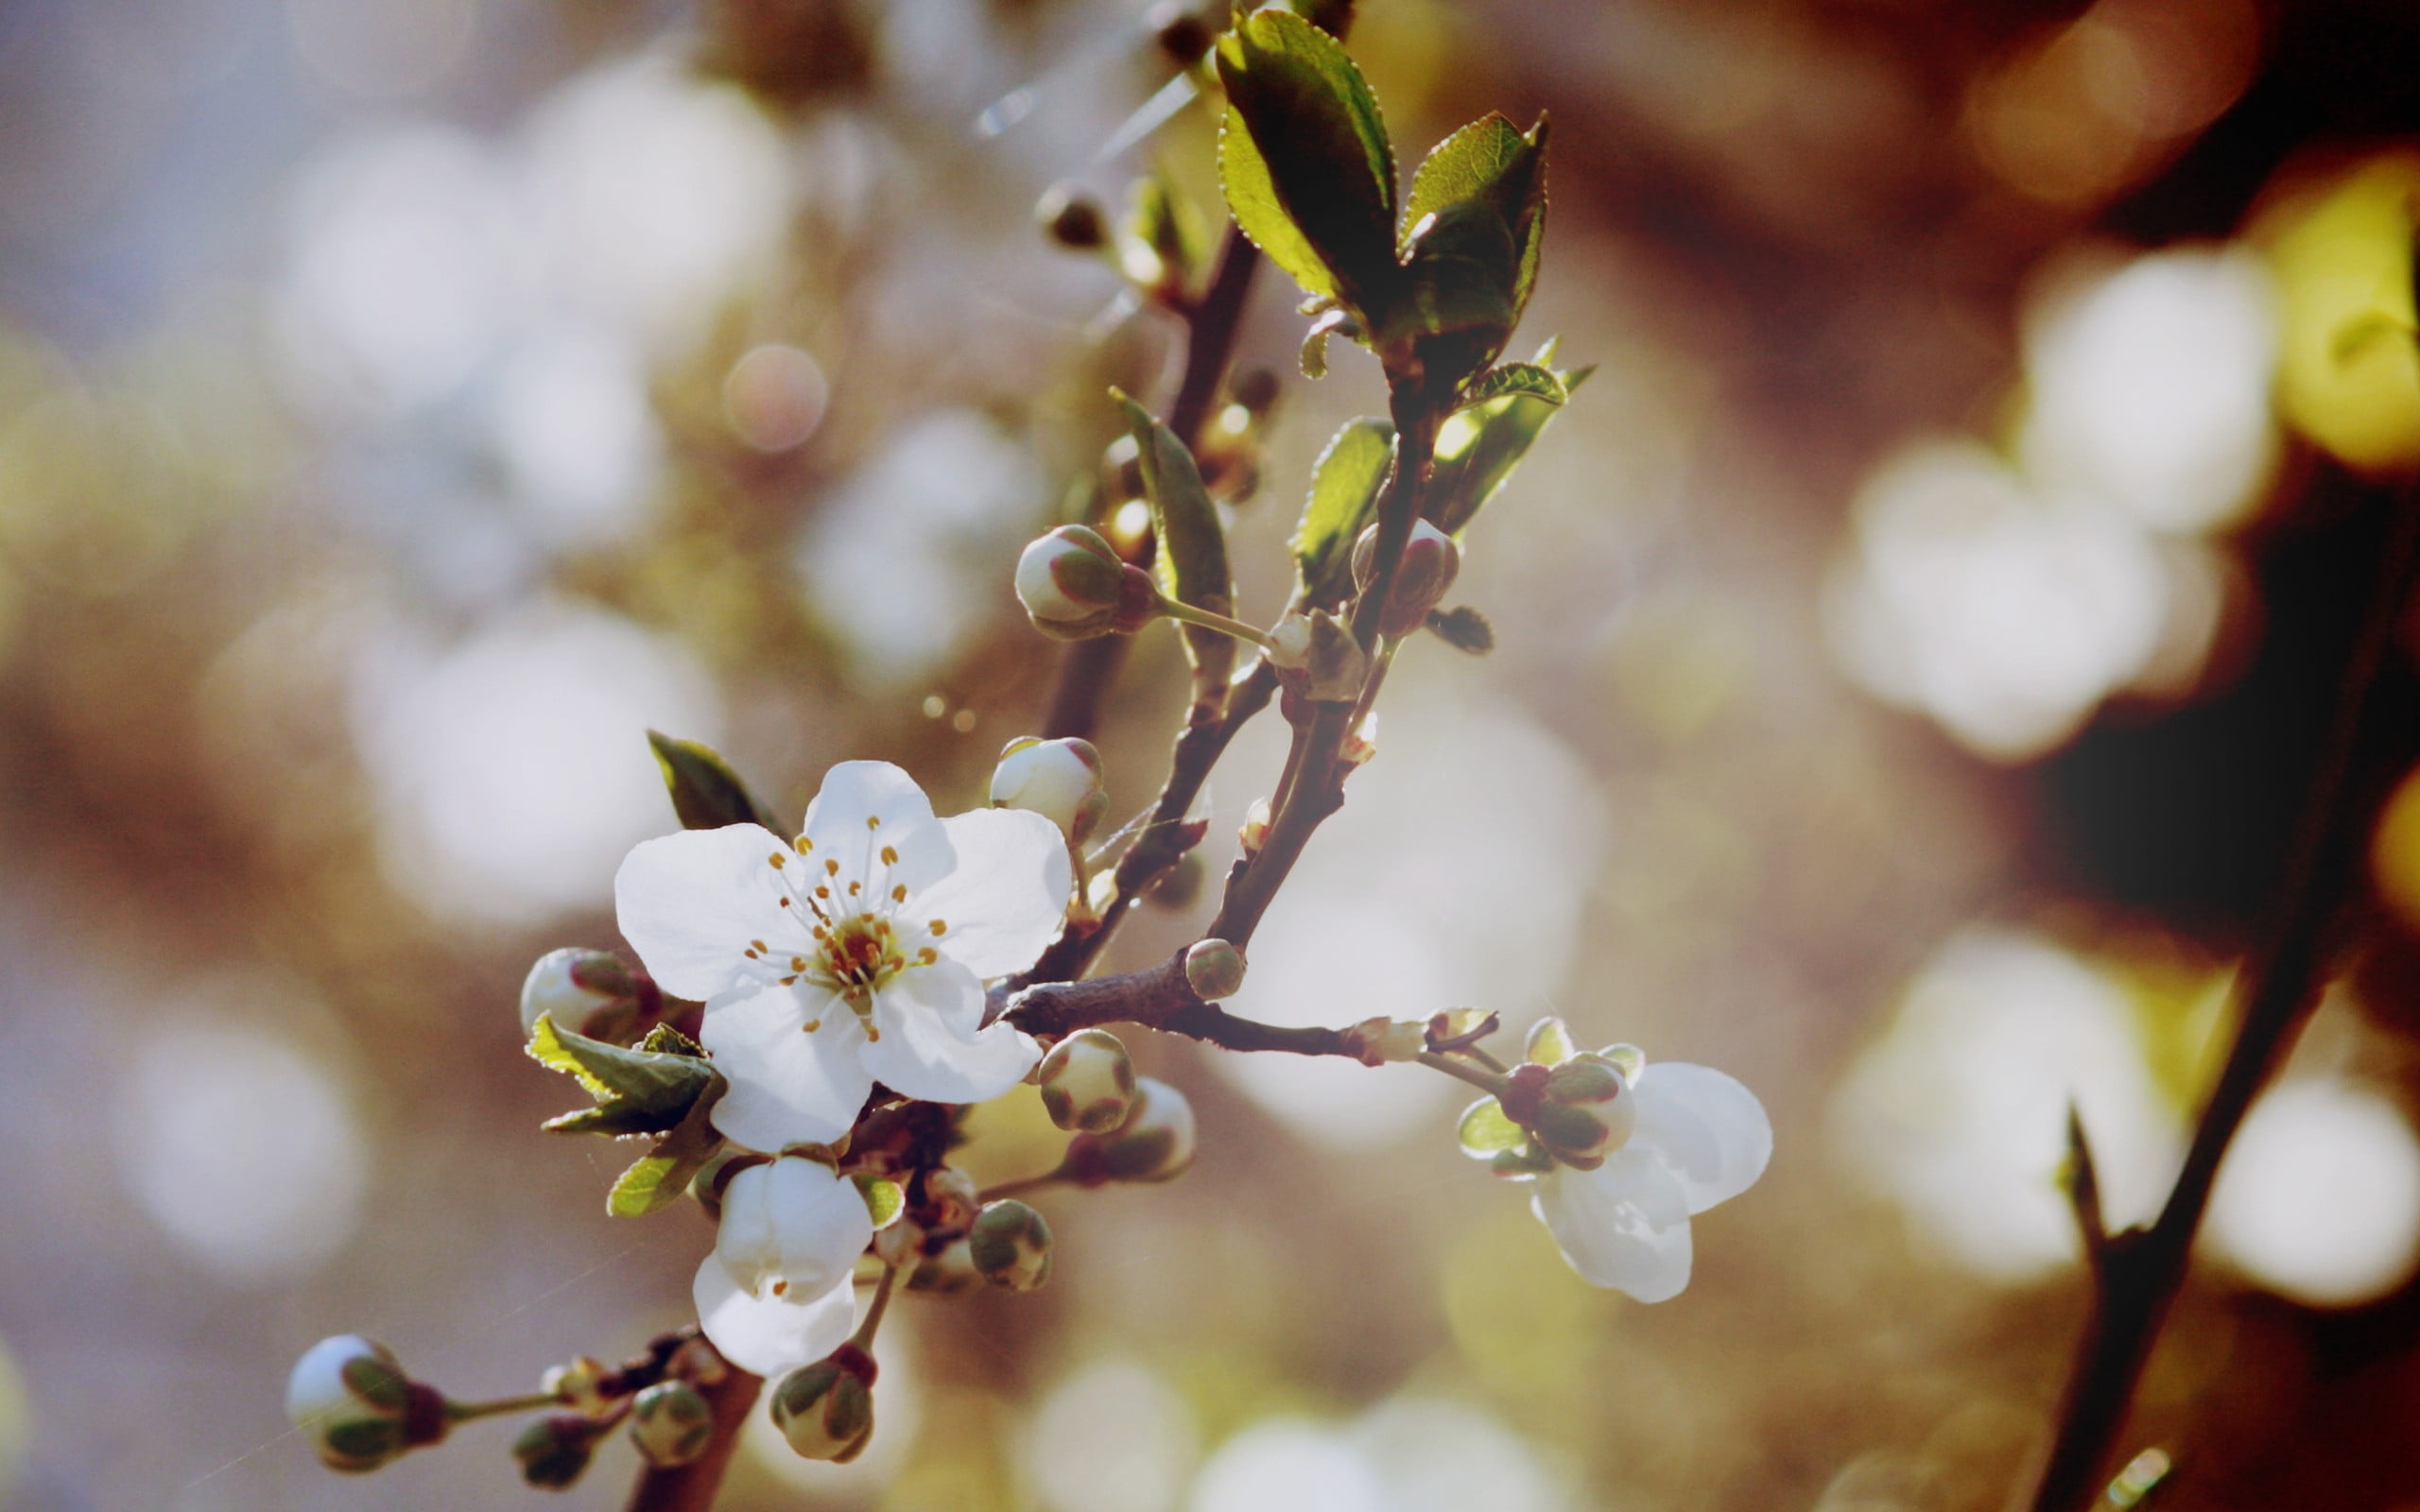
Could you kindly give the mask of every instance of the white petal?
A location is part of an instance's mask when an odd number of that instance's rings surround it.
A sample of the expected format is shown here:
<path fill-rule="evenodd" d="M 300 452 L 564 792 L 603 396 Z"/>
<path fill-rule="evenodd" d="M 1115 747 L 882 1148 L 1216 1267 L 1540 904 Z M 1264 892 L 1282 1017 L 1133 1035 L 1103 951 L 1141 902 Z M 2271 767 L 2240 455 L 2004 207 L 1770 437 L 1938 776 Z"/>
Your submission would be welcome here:
<path fill-rule="evenodd" d="M 861 1051 L 862 1064 L 878 1081 L 909 1097 L 953 1104 L 981 1102 L 1005 1093 L 1039 1061 L 1040 1049 L 1031 1039 L 1003 1023 L 977 1030 L 984 1005 L 984 988 L 970 971 L 945 958 L 931 966 L 906 968 L 877 993 L 873 1016 L 881 1035 Z"/>
<path fill-rule="evenodd" d="M 871 1086 L 871 1077 L 858 1063 L 857 1048 L 864 1040 L 856 1017 L 843 1004 L 826 994 L 771 986 L 750 995 L 709 1003 L 701 1021 L 700 1040 L 730 1085 L 710 1114 L 711 1123 L 727 1137 L 749 1148 L 770 1153 L 796 1143 L 830 1143 L 852 1126 Z M 803 1030 L 811 1014 L 823 1023 L 814 1034 Z"/>
<path fill-rule="evenodd" d="M 850 1337 L 855 1314 L 854 1287 L 847 1279 L 828 1291 L 801 1301 L 755 1298 L 737 1286 L 715 1255 L 707 1255 L 697 1274 L 692 1292 L 702 1330 L 717 1350 L 739 1367 L 771 1379 L 824 1357 Z"/>
<path fill-rule="evenodd" d="M 1745 1086 L 1720 1071 L 1690 1063 L 1656 1062 L 1645 1069 L 1634 1086 L 1637 1122 L 1629 1148 L 1649 1150 L 1675 1177 L 1686 1196 L 1689 1213 L 1701 1212 L 1749 1189 L 1762 1175 L 1772 1152 L 1772 1130 L 1762 1105 Z"/>
<path fill-rule="evenodd" d="M 808 807 L 803 832 L 813 847 L 806 858 L 817 868 L 829 859 L 839 862 L 841 879 L 872 883 L 879 893 L 897 884 L 918 892 L 946 875 L 954 865 L 950 838 L 935 816 L 925 794 L 904 770 L 887 762 L 858 761 L 840 763 L 828 769 L 818 795 Z M 886 846 L 898 853 L 898 862 L 885 864 L 877 860 Z"/>
<path fill-rule="evenodd" d="M 725 1188 L 716 1252 L 734 1282 L 753 1296 L 815 1297 L 850 1274 L 856 1258 L 873 1237 L 870 1213 L 855 1184 L 815 1160 L 791 1157 L 747 1168 L 735 1175 Z"/>
<path fill-rule="evenodd" d="M 1677 1181 L 1660 1163 L 1643 1154 L 1625 1147 L 1593 1173 L 1564 1169 L 1537 1180 L 1532 1210 L 1548 1228 L 1568 1263 L 1591 1284 L 1620 1290 L 1645 1303 L 1669 1299 L 1686 1287 L 1691 1266 L 1691 1247 L 1685 1200 Z"/>
<path fill-rule="evenodd" d="M 1023 809 L 977 810 L 942 821 L 957 855 L 956 870 L 926 891 L 910 899 L 904 912 L 918 922 L 946 921 L 939 942 L 942 951 L 985 979 L 1003 976 L 1029 966 L 1062 928 L 1072 886 L 1072 869 L 1063 834 L 1046 817 Z"/>
<path fill-rule="evenodd" d="M 614 884 L 619 927 L 655 980 L 673 995 L 703 1001 L 731 988 L 738 981 L 742 954 L 752 939 L 800 932 L 779 905 L 781 889 L 769 864 L 770 856 L 789 853 L 787 844 L 757 825 L 735 825 L 709 831 L 684 831 L 640 843 L 622 863 Z"/>

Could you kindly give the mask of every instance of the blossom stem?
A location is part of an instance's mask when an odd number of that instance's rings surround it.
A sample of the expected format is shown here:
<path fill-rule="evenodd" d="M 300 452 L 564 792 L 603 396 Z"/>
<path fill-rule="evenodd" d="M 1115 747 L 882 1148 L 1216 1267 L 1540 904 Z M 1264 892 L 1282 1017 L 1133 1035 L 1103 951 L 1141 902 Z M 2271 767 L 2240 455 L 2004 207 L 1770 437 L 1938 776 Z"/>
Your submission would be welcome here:
<path fill-rule="evenodd" d="M 1170 618 L 1223 633 L 1265 649 L 1270 649 L 1272 644 L 1268 634 L 1236 619 L 1163 595 L 1160 600 L 1161 612 Z"/>
<path fill-rule="evenodd" d="M 984 1189 L 978 1194 L 978 1202 L 985 1203 L 1048 1188 L 1064 1181 L 1063 1167 L 1047 1172 L 1005 1181 Z"/>
<path fill-rule="evenodd" d="M 867 1314 L 848 1342 L 858 1349 L 870 1350 L 888 1308 L 902 1266 L 892 1265 L 885 1267 L 869 1304 Z"/>
<path fill-rule="evenodd" d="M 2377 687 L 2395 627 L 2420 576 L 2420 499 L 2408 488 L 2391 502 L 2391 524 L 2377 584 L 2344 666 L 2331 725 L 2309 786 L 2267 940 L 2239 977 L 2242 1009 L 2234 1042 L 2198 1122 L 2185 1163 L 2158 1217 L 2149 1228 L 2100 1234 L 2098 1208 L 2077 1207 L 2094 1258 L 2092 1301 L 2064 1392 L 2057 1433 L 2043 1461 L 2031 1503 L 2035 1512 L 2073 1512 L 2092 1503 L 2151 1350 L 2188 1267 L 2193 1242 L 2227 1148 L 2258 1092 L 2324 993 L 2334 963 L 2340 920 L 2364 880 L 2360 851 L 2381 799 L 2374 757 L 2382 720 Z"/>
<path fill-rule="evenodd" d="M 564 1404 L 564 1399 L 556 1392 L 541 1392 L 527 1395 L 476 1402 L 447 1400 L 443 1414 L 449 1422 L 459 1423 L 485 1418 L 529 1411 Z"/>
<path fill-rule="evenodd" d="M 1468 1065 L 1451 1057 L 1424 1050 L 1416 1057 L 1419 1063 L 1448 1074 L 1492 1094 L 1501 1094 L 1507 1083 L 1504 1075 Z"/>

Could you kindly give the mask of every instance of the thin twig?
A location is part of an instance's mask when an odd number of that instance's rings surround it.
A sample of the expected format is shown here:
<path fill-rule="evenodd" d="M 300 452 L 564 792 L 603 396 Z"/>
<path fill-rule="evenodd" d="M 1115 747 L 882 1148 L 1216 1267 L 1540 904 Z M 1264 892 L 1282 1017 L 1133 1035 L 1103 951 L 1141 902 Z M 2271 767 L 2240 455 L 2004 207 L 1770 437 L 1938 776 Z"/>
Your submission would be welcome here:
<path fill-rule="evenodd" d="M 1274 1025 L 1225 1012 L 1217 1004 L 1201 1001 L 1186 980 L 1182 952 L 1155 967 L 1113 976 L 1063 983 L 1039 983 L 1007 995 L 1001 1017 L 1029 1034 L 1059 1037 L 1081 1028 L 1129 1022 L 1240 1052 L 1277 1052 L 1371 1060 L 1370 1049 L 1356 1029 L 1301 1028 Z"/>
<path fill-rule="evenodd" d="M 2364 787 L 2352 781 L 2389 645 L 2420 565 L 2420 502 L 2408 491 L 2398 498 L 2379 576 L 2345 670 L 2318 774 L 2309 787 L 2273 925 L 2242 979 L 2240 1025 L 2172 1191 L 2152 1227 L 2112 1235 L 2100 1247 L 2091 1307 L 2066 1387 L 2058 1427 L 2030 1504 L 2037 1512 L 2075 1512 L 2091 1504 L 2153 1341 L 2185 1277 L 2192 1245 L 2227 1147 L 2257 1093 L 2325 990 L 2333 956 L 2336 922 L 2362 875 L 2358 857 L 2372 816 Z"/>
<path fill-rule="evenodd" d="M 1185 369 L 1168 419 L 1169 429 L 1190 448 L 1197 448 L 1232 358 L 1242 314 L 1262 254 L 1236 228 L 1229 227 L 1210 284 L 1201 299 L 1184 308 L 1187 335 Z M 1092 738 L 1099 728 L 1103 703 L 1123 664 L 1131 638 L 1124 636 L 1106 636 L 1073 644 L 1063 657 L 1044 728 L 1045 738 Z"/>
<path fill-rule="evenodd" d="M 1219 911 L 1207 934 L 1244 948 L 1316 829 L 1344 803 L 1343 782 L 1349 768 L 1340 754 L 1354 726 L 1357 703 L 1317 703 L 1310 718 L 1295 728 L 1296 751 L 1288 758 L 1297 775 L 1258 851 L 1232 871 Z M 1417 381 L 1393 385 L 1390 407 L 1398 437 L 1393 466 L 1377 506 L 1373 576 L 1354 606 L 1349 627 L 1364 651 L 1376 647 L 1379 621 L 1420 508 L 1444 404 Z M 1383 677 L 1384 659 L 1374 659 L 1371 677 Z"/>

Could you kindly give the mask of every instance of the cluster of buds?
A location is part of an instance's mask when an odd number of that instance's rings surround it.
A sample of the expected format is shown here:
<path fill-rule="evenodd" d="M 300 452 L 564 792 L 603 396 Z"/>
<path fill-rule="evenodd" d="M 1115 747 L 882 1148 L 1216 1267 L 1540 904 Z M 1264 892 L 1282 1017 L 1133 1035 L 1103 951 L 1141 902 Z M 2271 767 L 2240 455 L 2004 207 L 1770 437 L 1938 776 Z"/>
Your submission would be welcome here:
<path fill-rule="evenodd" d="M 1098 532 L 1080 525 L 1061 525 L 1029 543 L 1020 556 L 1014 578 L 1016 593 L 1035 627 L 1057 639 L 1079 640 L 1137 630 L 1163 612 L 1162 597 L 1149 571 L 1126 562 Z"/>

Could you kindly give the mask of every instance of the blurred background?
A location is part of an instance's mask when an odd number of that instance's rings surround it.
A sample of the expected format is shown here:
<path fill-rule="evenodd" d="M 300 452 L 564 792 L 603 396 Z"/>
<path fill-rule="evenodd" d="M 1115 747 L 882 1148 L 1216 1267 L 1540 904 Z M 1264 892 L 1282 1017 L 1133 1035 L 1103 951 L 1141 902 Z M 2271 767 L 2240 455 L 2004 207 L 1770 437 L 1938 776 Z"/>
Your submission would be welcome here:
<path fill-rule="evenodd" d="M 1698 1222 L 1696 1283 L 1653 1309 L 1579 1283 L 1513 1189 L 1457 1154 L 1443 1078 L 1137 1043 L 1202 1112 L 1202 1157 L 1180 1184 L 1044 1199 L 1060 1239 L 1052 1288 L 894 1311 L 872 1452 L 839 1469 L 752 1439 L 722 1505 L 1131 1512 L 1996 1508 L 2047 1417 L 2083 1294 L 2055 1174 L 2070 1094 L 2096 1140 L 2114 1221 L 2153 1210 L 2213 1060 L 2232 966 L 2257 930 L 2398 479 L 2420 460 L 2407 226 L 2420 180 L 2420 13 L 2397 1 L 1365 0 L 1352 38 L 1406 159 L 1487 109 L 1555 117 L 1548 250 L 1525 333 L 1600 370 L 1474 531 L 1458 595 L 1495 620 L 1492 659 L 1413 644 L 1387 692 L 1379 747 L 1256 943 L 1245 1011 L 1308 1023 L 1474 1004 L 1734 1072 L 1772 1111 L 1779 1152 L 1755 1191 Z M 493 1423 L 362 1481 L 323 1472 L 280 1411 L 287 1366 L 321 1334 L 366 1332 L 450 1392 L 501 1396 L 577 1352 L 618 1357 L 683 1317 L 705 1224 L 603 1216 L 619 1149 L 537 1132 L 572 1091 L 518 1054 L 517 980 L 544 948 L 615 944 L 608 885 L 626 848 L 672 825 L 641 730 L 708 740 L 792 814 L 834 759 L 901 761 L 951 810 L 979 801 L 994 752 L 1037 724 L 1058 649 L 1024 627 L 1008 586 L 1014 549 L 1098 484 L 1112 380 L 1167 404 L 1182 336 L 1103 261 L 1050 247 L 1029 211 L 1055 180 L 1117 204 L 1153 162 L 1216 215 L 1210 117 L 1198 106 L 1100 155 L 1175 70 L 1137 5 L 1079 0 L 7 0 L 0 4 L 0 1504 L 12 1510 L 616 1506 L 632 1470 L 621 1445 L 567 1495 L 525 1491 Z M 2173 1452 L 2175 1507 L 2419 1508 L 2420 783 L 2402 784 L 2376 833 L 2354 965 L 2242 1134 L 2131 1438 Z M 1307 467 L 1336 425 L 1384 402 L 1365 353 L 1303 383 L 1294 291 L 1263 273 L 1241 362 L 1287 375 L 1274 407 L 1220 421 L 1246 613 L 1273 614 Z M 1173 638 L 1144 636 L 1101 739 L 1121 816 L 1155 791 L 1183 696 Z M 1283 747 L 1256 726 L 1214 778 L 1213 876 Z M 1016 1097 L 982 1114 L 984 1178 L 1046 1166 L 1048 1125 Z M 1209 902 L 1167 899 L 1120 941 L 1131 964 L 1184 940 Z M 2382 793 L 2420 753 L 2415 680 L 2400 662 Z"/>

